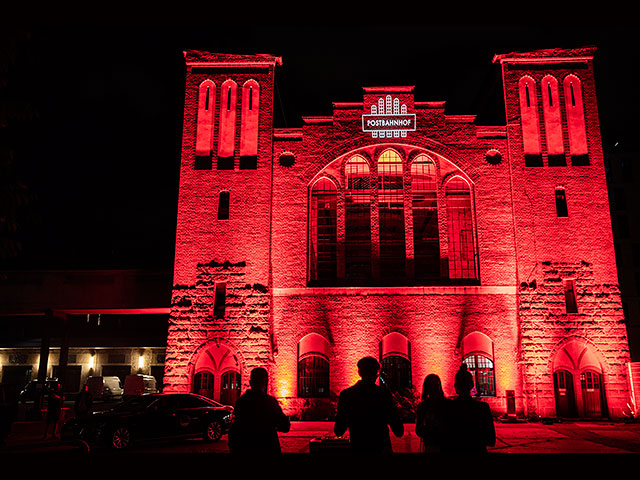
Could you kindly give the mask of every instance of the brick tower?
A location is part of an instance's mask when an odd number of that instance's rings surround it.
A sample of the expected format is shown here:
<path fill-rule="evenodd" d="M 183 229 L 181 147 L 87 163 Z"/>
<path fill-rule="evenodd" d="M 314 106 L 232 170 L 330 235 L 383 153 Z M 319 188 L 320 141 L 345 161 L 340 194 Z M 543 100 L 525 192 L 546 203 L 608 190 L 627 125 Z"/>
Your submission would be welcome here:
<path fill-rule="evenodd" d="M 612 235 L 592 63 L 595 47 L 569 50 L 556 49 L 494 56 L 494 61 L 501 64 L 503 76 L 515 230 L 519 303 L 520 356 L 526 410 L 539 415 L 600 416 L 607 407 L 612 415 L 619 415 L 627 402 L 625 368 L 629 358 Z"/>
<path fill-rule="evenodd" d="M 271 185 L 271 163 L 273 112 L 274 69 L 281 59 L 267 55 L 232 55 L 185 51 L 186 79 L 183 136 L 175 258 L 174 283 L 165 375 L 168 391 L 196 391 L 231 402 L 239 392 L 241 373 L 254 365 L 261 365 L 271 357 L 269 333 L 269 301 L 266 293 L 269 280 Z M 195 368 L 202 373 L 193 387 Z M 230 347 L 231 343 L 240 347 L 242 352 Z"/>

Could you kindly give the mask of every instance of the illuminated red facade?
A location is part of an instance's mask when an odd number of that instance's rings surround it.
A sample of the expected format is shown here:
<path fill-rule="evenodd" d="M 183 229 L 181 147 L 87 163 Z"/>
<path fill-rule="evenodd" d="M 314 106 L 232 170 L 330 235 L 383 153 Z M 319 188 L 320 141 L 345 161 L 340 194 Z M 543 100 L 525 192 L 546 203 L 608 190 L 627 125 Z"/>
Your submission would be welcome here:
<path fill-rule="evenodd" d="M 174 281 L 165 374 L 166 391 L 196 391 L 230 404 L 247 385 L 251 368 L 265 365 L 270 371 L 270 389 L 289 413 L 325 411 L 341 390 L 357 381 L 356 361 L 367 354 L 379 358 L 383 366 L 382 381 L 397 393 L 420 392 L 425 375 L 438 373 L 447 394 L 453 394 L 453 375 L 463 360 L 475 375 L 477 392 L 497 414 L 552 416 L 620 416 L 628 400 L 627 373 L 629 354 L 616 269 L 592 65 L 593 48 L 496 55 L 503 72 L 506 126 L 477 126 L 472 115 L 445 115 L 444 102 L 416 101 L 412 87 L 366 87 L 355 103 L 333 103 L 333 116 L 303 118 L 303 128 L 273 129 L 274 70 L 281 60 L 269 55 L 233 55 L 188 51 Z"/>

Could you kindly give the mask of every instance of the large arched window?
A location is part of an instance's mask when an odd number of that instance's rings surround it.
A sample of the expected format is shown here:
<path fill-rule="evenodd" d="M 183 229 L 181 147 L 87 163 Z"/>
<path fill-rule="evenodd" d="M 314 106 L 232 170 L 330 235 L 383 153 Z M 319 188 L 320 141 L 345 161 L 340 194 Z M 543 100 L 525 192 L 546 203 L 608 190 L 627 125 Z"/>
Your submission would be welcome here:
<path fill-rule="evenodd" d="M 445 190 L 447 215 L 449 279 L 469 279 L 476 278 L 471 197 L 469 185 L 463 178 L 455 176 L 446 183 Z"/>
<path fill-rule="evenodd" d="M 469 371 L 473 376 L 476 394 L 482 396 L 496 396 L 495 381 L 495 375 L 493 357 L 493 343 L 489 337 L 479 332 L 473 332 L 466 336 L 462 341 L 463 361 L 467 366 Z"/>
<path fill-rule="evenodd" d="M 420 155 L 414 159 L 411 168 L 411 185 L 413 220 L 414 260 L 415 270 L 415 276 L 418 280 L 439 278 L 440 274 L 440 259 L 439 236 L 437 204 L 437 188 L 435 164 L 427 155 Z"/>
<path fill-rule="evenodd" d="M 241 134 L 240 137 L 240 168 L 255 168 L 257 165 L 258 139 L 259 101 L 259 84 L 254 80 L 249 80 L 243 85 L 242 92 Z"/>
<path fill-rule="evenodd" d="M 298 397 L 303 398 L 308 398 L 329 397 L 330 393 L 329 380 L 329 343 L 325 338 L 318 334 L 312 333 L 302 338 L 299 343 L 298 362 Z"/>
<path fill-rule="evenodd" d="M 564 144 L 562 130 L 562 124 L 558 90 L 558 83 L 554 76 L 548 75 L 542 79 L 541 83 L 546 145 L 547 149 L 549 166 L 554 166 L 565 165 L 566 161 L 564 157 Z"/>
<path fill-rule="evenodd" d="M 346 162 L 345 169 L 346 188 L 345 197 L 345 274 L 348 281 L 352 283 L 367 283 L 371 278 L 371 226 L 370 203 L 370 170 L 367 161 L 361 156 L 355 155 Z"/>
<path fill-rule="evenodd" d="M 198 94 L 198 103 L 196 133 L 196 164 L 201 163 L 207 165 L 207 168 L 211 169 L 211 162 L 210 158 L 212 153 L 214 133 L 214 122 L 215 102 L 216 84 L 212 81 L 208 79 L 200 83 Z"/>
<path fill-rule="evenodd" d="M 531 77 L 525 76 L 520 79 L 519 84 L 519 92 L 520 108 L 523 143 L 525 158 L 525 164 L 528 166 L 535 166 L 542 165 L 541 158 L 541 152 L 537 108 L 536 85 L 534 81 Z"/>
<path fill-rule="evenodd" d="M 406 254 L 405 243 L 405 232 L 404 215 L 403 176 L 402 159 L 396 151 L 390 149 L 384 151 L 378 159 L 378 198 L 379 220 L 380 270 L 382 281 L 393 283 L 395 279 L 405 279 L 405 258 Z"/>
<path fill-rule="evenodd" d="M 568 75 L 564 80 L 565 105 L 567 114 L 569 142 L 569 147 L 573 165 L 583 165 L 588 164 L 588 153 L 584 111 L 581 84 L 579 78 L 574 75 Z"/>
<path fill-rule="evenodd" d="M 233 160 L 228 160 L 233 158 L 234 154 L 235 136 L 236 110 L 236 93 L 237 85 L 233 80 L 229 79 L 224 82 L 221 86 L 220 93 L 220 135 L 218 147 L 218 155 L 223 161 L 226 168 L 230 163 L 233 170 Z"/>
<path fill-rule="evenodd" d="M 337 224 L 336 207 L 337 201 L 336 188 L 333 182 L 326 178 L 322 178 L 313 185 L 311 197 L 311 256 L 312 260 L 311 271 L 311 279 L 316 280 L 335 280 L 337 273 Z"/>
<path fill-rule="evenodd" d="M 383 338 L 380 345 L 381 370 L 380 375 L 380 383 L 392 392 L 404 393 L 412 387 L 411 359 L 410 354 L 410 345 L 408 339 L 403 335 L 396 332 L 392 332 Z"/>

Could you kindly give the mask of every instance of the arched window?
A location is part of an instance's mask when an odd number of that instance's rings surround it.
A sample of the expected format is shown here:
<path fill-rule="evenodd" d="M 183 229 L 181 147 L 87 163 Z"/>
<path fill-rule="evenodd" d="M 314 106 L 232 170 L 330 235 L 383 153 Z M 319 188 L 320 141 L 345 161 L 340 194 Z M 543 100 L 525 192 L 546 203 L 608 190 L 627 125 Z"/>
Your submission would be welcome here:
<path fill-rule="evenodd" d="M 298 362 L 298 397 L 303 398 L 308 398 L 329 397 L 330 393 L 329 378 L 329 344 L 327 340 L 318 334 L 312 333 L 302 338 L 299 343 Z"/>
<path fill-rule="evenodd" d="M 588 164 L 588 158 L 585 158 L 588 154 L 584 112 L 581 85 L 579 78 L 574 75 L 568 75 L 564 80 L 565 104 L 567 115 L 570 153 L 572 157 L 572 164 Z"/>
<path fill-rule="evenodd" d="M 467 366 L 474 379 L 474 384 L 477 394 L 481 396 L 495 396 L 495 377 L 493 357 L 493 343 L 489 337 L 482 333 L 478 332 L 472 332 L 464 338 L 462 343 L 463 361 Z"/>
<path fill-rule="evenodd" d="M 436 175 L 434 162 L 427 155 L 419 155 L 413 162 L 411 168 L 411 184 L 413 219 L 413 230 L 415 275 L 417 279 L 431 279 L 440 277 L 440 258 L 437 199 Z"/>
<path fill-rule="evenodd" d="M 326 178 L 322 178 L 313 185 L 311 199 L 311 257 L 312 261 L 311 270 L 311 279 L 320 281 L 327 280 L 335 280 L 337 273 L 337 197 L 336 188 L 333 182 Z"/>
<path fill-rule="evenodd" d="M 541 153 L 537 107 L 536 86 L 534 80 L 530 77 L 525 76 L 520 79 L 519 84 L 519 94 L 521 121 L 525 159 L 526 166 L 534 166 L 541 165 Z"/>
<path fill-rule="evenodd" d="M 354 283 L 367 283 L 371 277 L 371 226 L 370 203 L 370 170 L 367 161 L 361 156 L 355 155 L 346 162 L 345 169 L 346 186 L 345 199 L 345 275 L 348 281 Z"/>
<path fill-rule="evenodd" d="M 405 258 L 406 254 L 405 243 L 403 180 L 402 160 L 398 153 L 390 149 L 384 151 L 378 159 L 378 197 L 379 219 L 380 271 L 383 282 L 390 281 L 392 284 L 394 279 L 404 279 L 406 274 L 405 265 Z"/>
<path fill-rule="evenodd" d="M 213 146 L 213 142 L 215 102 L 216 84 L 212 81 L 208 79 L 200 83 L 198 95 L 198 102 L 196 134 L 196 162 L 209 165 L 207 168 L 211 168 L 211 162 L 210 157 Z M 206 157 L 206 160 L 199 157 Z"/>
<path fill-rule="evenodd" d="M 470 189 L 466 181 L 457 175 L 446 183 L 445 191 L 447 214 L 449 279 L 469 279 L 476 278 L 475 253 L 474 246 L 472 212 Z"/>
<path fill-rule="evenodd" d="M 404 335 L 394 332 L 387 335 L 382 339 L 380 347 L 381 368 L 380 377 L 380 384 L 386 387 L 392 392 L 404 393 L 408 389 L 412 388 L 412 377 L 411 368 L 410 345 L 408 340 Z"/>
<path fill-rule="evenodd" d="M 220 95 L 220 135 L 218 147 L 218 155 L 223 161 L 225 167 L 229 169 L 229 163 L 231 164 L 230 169 L 233 169 L 233 160 L 228 161 L 234 156 L 235 133 L 236 113 L 236 91 L 237 85 L 233 80 L 229 79 L 224 82 L 221 86 Z M 220 168 L 221 162 L 218 163 Z"/>
<path fill-rule="evenodd" d="M 565 165 L 566 161 L 564 157 L 564 144 L 562 132 L 562 124 L 557 81 L 554 76 L 548 75 L 543 78 L 541 83 L 545 130 L 546 143 L 549 165 L 554 166 Z"/>
<path fill-rule="evenodd" d="M 243 85 L 242 92 L 241 134 L 240 139 L 240 168 L 256 168 L 257 164 L 258 141 L 259 99 L 259 84 L 254 80 L 249 80 Z"/>

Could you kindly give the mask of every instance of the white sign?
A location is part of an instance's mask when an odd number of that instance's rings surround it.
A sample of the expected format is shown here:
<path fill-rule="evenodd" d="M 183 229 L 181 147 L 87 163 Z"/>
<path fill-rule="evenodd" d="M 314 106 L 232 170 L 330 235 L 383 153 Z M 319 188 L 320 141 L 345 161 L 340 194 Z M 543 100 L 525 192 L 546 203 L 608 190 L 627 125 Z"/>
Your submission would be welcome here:
<path fill-rule="evenodd" d="M 362 131 L 371 133 L 372 138 L 378 138 L 407 137 L 407 132 L 416 130 L 416 114 L 407 114 L 407 108 L 405 104 L 400 105 L 397 98 L 393 99 L 389 94 L 384 98 L 379 98 L 378 103 L 371 106 L 371 114 L 364 114 L 362 117 Z"/>

